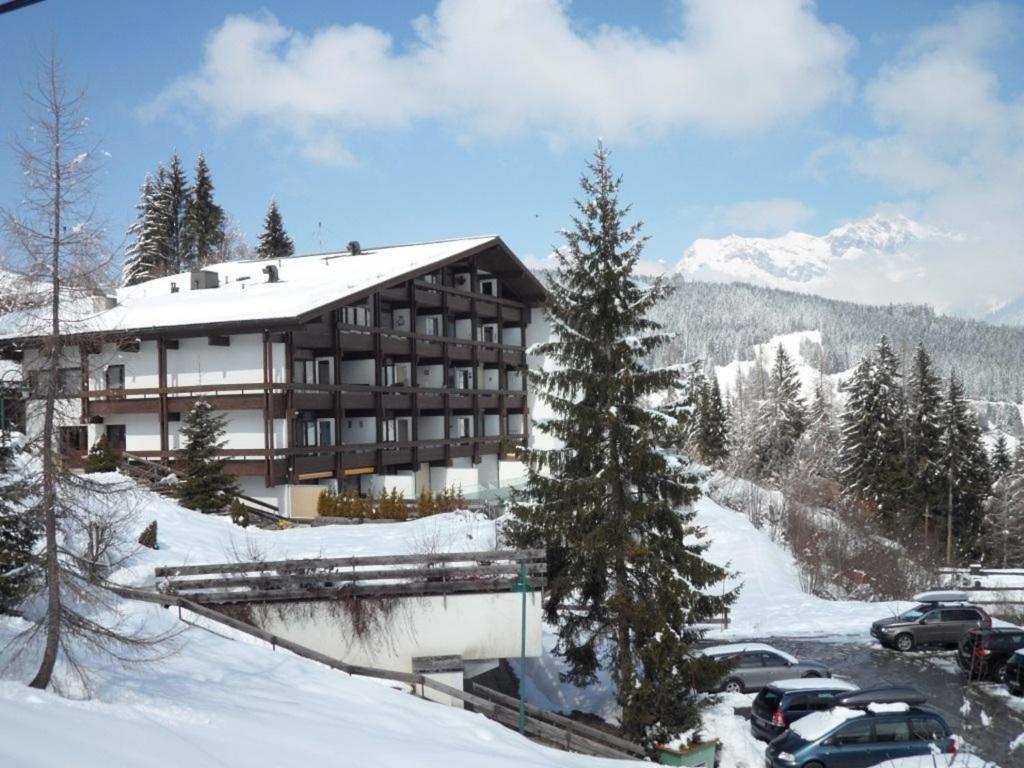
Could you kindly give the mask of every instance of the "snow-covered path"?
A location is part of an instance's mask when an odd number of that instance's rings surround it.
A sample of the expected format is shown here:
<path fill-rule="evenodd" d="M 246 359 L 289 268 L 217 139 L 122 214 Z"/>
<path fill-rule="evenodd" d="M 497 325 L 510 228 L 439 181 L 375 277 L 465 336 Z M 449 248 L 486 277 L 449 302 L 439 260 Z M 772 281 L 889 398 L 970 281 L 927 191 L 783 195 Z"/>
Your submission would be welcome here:
<path fill-rule="evenodd" d="M 707 635 L 712 638 L 760 639 L 773 637 L 848 636 L 867 638 L 871 622 L 909 607 L 910 603 L 890 602 L 831 601 L 814 596 L 802 591 L 797 565 L 791 554 L 771 540 L 767 532 L 755 528 L 745 515 L 724 507 L 704 496 L 696 505 L 696 522 L 706 529 L 711 543 L 707 556 L 712 561 L 737 573 L 725 583 L 727 590 L 741 585 L 739 596 L 731 611 L 729 629 L 713 629 Z"/>

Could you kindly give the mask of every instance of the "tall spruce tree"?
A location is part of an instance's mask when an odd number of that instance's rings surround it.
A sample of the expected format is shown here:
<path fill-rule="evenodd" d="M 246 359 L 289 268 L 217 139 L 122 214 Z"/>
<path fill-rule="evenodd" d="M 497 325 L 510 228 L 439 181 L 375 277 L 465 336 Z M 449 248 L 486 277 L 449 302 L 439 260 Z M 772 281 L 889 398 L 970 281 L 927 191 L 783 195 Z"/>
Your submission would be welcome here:
<path fill-rule="evenodd" d="M 41 575 L 35 552 L 35 546 L 40 534 L 40 522 L 36 514 L 24 504 L 24 500 L 31 492 L 27 482 L 14 474 L 12 464 L 13 450 L 9 435 L 5 430 L 0 436 L 0 614 L 13 612 L 29 591 L 33 584 Z"/>
<path fill-rule="evenodd" d="M 806 474 L 827 479 L 835 479 L 837 475 L 837 448 L 839 435 L 835 422 L 832 406 L 823 384 L 818 382 L 808 410 L 808 425 L 800 439 L 797 449 L 797 457 L 801 468 Z"/>
<path fill-rule="evenodd" d="M 798 441 L 806 428 L 807 418 L 805 406 L 800 394 L 800 384 L 795 367 L 781 344 L 777 348 L 775 358 L 768 378 L 766 398 L 759 404 L 754 447 L 758 474 L 768 477 L 776 477 L 783 472 L 794 455 Z"/>
<path fill-rule="evenodd" d="M 550 279 L 546 313 L 554 336 L 536 349 L 553 363 L 550 370 L 532 370 L 529 375 L 554 415 L 538 427 L 557 440 L 561 447 L 523 451 L 530 472 L 527 490 L 516 499 L 509 537 L 520 546 L 546 546 L 549 554 L 549 588 L 544 607 L 548 621 L 557 627 L 556 653 L 566 661 L 565 679 L 582 686 L 593 684 L 602 665 L 610 669 L 626 734 L 649 745 L 699 724 L 699 704 L 687 695 L 690 684 L 721 672 L 692 651 L 693 627 L 720 612 L 733 596 L 711 588 L 725 578 L 724 570 L 703 558 L 708 543 L 695 540 L 694 513 L 685 506 L 701 493 L 685 459 L 672 457 L 665 449 L 664 417 L 648 406 L 648 398 L 678 386 L 678 370 L 650 368 L 644 361 L 667 340 L 647 313 L 665 294 L 664 283 L 640 284 L 634 273 L 645 242 L 639 224 L 625 224 L 629 209 L 618 204 L 619 178 L 613 175 L 605 149 L 600 145 L 580 182 L 583 194 L 571 229 L 564 231 L 565 246 L 556 250 L 557 265 Z"/>
<path fill-rule="evenodd" d="M 293 242 L 284 229 L 282 217 L 275 201 L 272 200 L 265 217 L 264 229 L 260 236 L 256 249 L 257 256 L 264 259 L 273 259 L 286 258 L 292 256 L 294 252 Z"/>
<path fill-rule="evenodd" d="M 943 405 L 940 466 L 945 483 L 945 497 L 940 504 L 947 523 L 947 562 L 951 564 L 957 555 L 972 556 L 977 553 L 978 540 L 984 521 L 984 504 L 991 487 L 988 459 L 981 438 L 981 431 L 974 413 L 970 409 L 960 381 L 954 371 L 950 376 L 946 399 Z"/>
<path fill-rule="evenodd" d="M 990 464 L 993 477 L 993 483 L 997 481 L 1009 472 L 1013 465 L 1013 458 L 1010 453 L 1009 446 L 1005 434 L 1000 432 L 993 446 Z"/>
<path fill-rule="evenodd" d="M 234 477 L 225 471 L 225 461 L 217 456 L 223 447 L 226 424 L 225 417 L 216 415 L 208 402 L 202 400 L 197 402 L 182 422 L 181 434 L 186 446 L 180 451 L 179 464 L 184 475 L 175 487 L 176 494 L 183 506 L 206 513 L 222 512 L 236 495 L 240 492 Z"/>
<path fill-rule="evenodd" d="M 174 274 L 182 271 L 188 263 L 184 222 L 185 210 L 190 191 L 179 157 L 174 153 L 167 169 L 162 169 L 158 174 L 155 192 L 155 202 L 163 231 L 160 240 L 161 249 L 158 276 Z"/>
<path fill-rule="evenodd" d="M 905 452 L 906 470 L 908 481 L 907 503 L 911 510 L 920 510 L 923 515 L 926 536 L 929 529 L 929 517 L 942 497 L 943 481 L 940 465 L 940 443 L 942 431 L 942 382 L 935 373 L 931 359 L 922 344 L 915 351 L 907 383 L 906 400 Z"/>
<path fill-rule="evenodd" d="M 904 459 L 904 403 L 898 359 L 883 335 L 873 354 L 862 359 L 845 387 L 848 397 L 841 428 L 840 475 L 847 493 L 875 505 L 881 518 L 894 530 L 905 498 L 907 480 Z"/>
<path fill-rule="evenodd" d="M 122 275 L 122 285 L 129 286 L 145 281 L 162 274 L 165 229 L 161 222 L 161 211 L 156 201 L 158 182 L 148 173 L 140 191 L 140 200 L 136 207 L 138 213 L 136 222 L 128 229 L 129 244 L 126 249 Z"/>
<path fill-rule="evenodd" d="M 729 456 L 728 435 L 728 425 L 729 419 L 728 410 L 723 401 L 717 376 L 713 374 L 704 381 L 701 392 L 697 438 L 698 454 L 702 461 L 709 465 L 716 465 Z"/>
<path fill-rule="evenodd" d="M 218 260 L 225 237 L 225 215 L 223 209 L 213 201 L 213 184 L 204 155 L 200 154 L 196 165 L 194 182 L 186 201 L 182 221 L 182 269 L 200 269 Z"/>

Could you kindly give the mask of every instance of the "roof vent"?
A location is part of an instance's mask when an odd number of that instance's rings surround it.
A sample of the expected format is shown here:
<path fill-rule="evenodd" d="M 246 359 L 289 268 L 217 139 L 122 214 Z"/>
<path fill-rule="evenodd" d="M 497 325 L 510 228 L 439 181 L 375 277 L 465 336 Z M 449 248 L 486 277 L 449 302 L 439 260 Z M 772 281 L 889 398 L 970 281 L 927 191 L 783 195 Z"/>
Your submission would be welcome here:
<path fill-rule="evenodd" d="M 190 273 L 190 284 L 191 290 L 199 290 L 217 288 L 219 287 L 219 277 L 218 273 L 210 270 L 201 270 L 199 271 L 194 271 Z"/>
<path fill-rule="evenodd" d="M 361 247 L 359 241 L 354 240 L 349 242 L 347 248 L 350 255 L 359 255 L 361 252 Z"/>
<path fill-rule="evenodd" d="M 267 264 L 262 268 L 262 272 L 268 276 L 267 283 L 275 283 L 279 281 L 279 272 L 276 266 Z"/>

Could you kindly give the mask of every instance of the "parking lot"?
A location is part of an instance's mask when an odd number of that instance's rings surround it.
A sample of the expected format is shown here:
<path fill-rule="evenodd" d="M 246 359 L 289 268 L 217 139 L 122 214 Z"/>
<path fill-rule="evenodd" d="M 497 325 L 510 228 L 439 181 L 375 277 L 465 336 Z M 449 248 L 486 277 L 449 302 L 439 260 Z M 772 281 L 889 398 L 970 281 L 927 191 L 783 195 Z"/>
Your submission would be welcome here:
<path fill-rule="evenodd" d="M 889 686 L 907 686 L 915 688 L 927 697 L 931 705 L 941 712 L 953 729 L 984 758 L 995 761 L 1004 768 L 1024 765 L 1024 746 L 1011 754 L 1008 744 L 1024 732 L 1024 703 L 1019 699 L 1012 703 L 999 688 L 988 684 L 965 685 L 957 666 L 954 652 L 946 651 L 901 653 L 885 649 L 869 641 L 769 639 L 768 643 L 799 658 L 814 659 L 828 664 L 835 675 L 850 679 L 862 688 Z M 1019 705 L 1016 711 L 1010 704 Z"/>

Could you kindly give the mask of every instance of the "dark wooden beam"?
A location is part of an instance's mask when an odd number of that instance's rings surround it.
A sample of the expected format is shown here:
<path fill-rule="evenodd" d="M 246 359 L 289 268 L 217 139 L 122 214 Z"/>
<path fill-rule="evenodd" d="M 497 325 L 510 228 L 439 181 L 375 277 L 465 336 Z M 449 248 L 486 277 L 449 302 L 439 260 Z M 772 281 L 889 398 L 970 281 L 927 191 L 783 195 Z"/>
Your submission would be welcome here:
<path fill-rule="evenodd" d="M 166 342 L 162 337 L 156 340 L 157 348 L 157 368 L 158 386 L 162 391 L 159 397 L 158 419 L 159 417 L 160 450 L 165 451 L 169 450 L 168 399 L 166 390 L 167 386 L 167 349 Z"/>
<path fill-rule="evenodd" d="M 230 336 L 224 335 L 209 335 L 207 338 L 209 346 L 230 346 Z"/>

